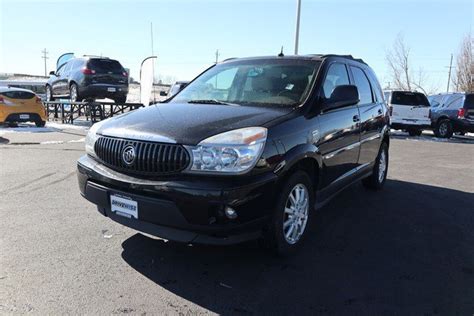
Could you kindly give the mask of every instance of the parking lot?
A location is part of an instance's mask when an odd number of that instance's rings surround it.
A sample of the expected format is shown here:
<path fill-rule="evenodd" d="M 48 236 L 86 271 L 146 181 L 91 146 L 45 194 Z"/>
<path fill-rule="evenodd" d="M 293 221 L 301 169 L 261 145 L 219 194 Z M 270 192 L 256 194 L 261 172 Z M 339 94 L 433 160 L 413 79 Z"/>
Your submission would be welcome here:
<path fill-rule="evenodd" d="M 75 175 L 75 161 L 83 153 L 85 129 L 78 127 L 66 128 L 50 124 L 42 129 L 0 131 L 0 189 L 1 195 L 0 220 L 0 313 L 67 314 L 281 314 L 305 314 L 328 315 L 338 314 L 405 315 L 472 315 L 474 307 L 474 138 L 462 137 L 446 141 L 439 141 L 428 134 L 412 138 L 400 133 L 391 139 L 389 176 L 384 190 L 376 193 L 366 190 L 360 185 L 351 186 L 320 210 L 307 242 L 293 257 L 277 258 L 259 249 L 255 243 L 229 247 L 211 247 L 184 245 L 148 237 L 113 222 L 99 214 L 93 205 L 80 197 Z"/>

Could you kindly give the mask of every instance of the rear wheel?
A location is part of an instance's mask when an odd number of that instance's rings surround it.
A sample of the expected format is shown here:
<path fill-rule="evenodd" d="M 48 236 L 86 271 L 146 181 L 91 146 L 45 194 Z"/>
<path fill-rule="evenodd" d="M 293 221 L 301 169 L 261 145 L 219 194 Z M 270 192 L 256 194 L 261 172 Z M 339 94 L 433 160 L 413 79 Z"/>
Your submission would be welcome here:
<path fill-rule="evenodd" d="M 422 130 L 414 129 L 409 129 L 408 132 L 410 136 L 420 136 L 422 134 Z"/>
<path fill-rule="evenodd" d="M 70 98 L 71 102 L 75 102 L 80 101 L 80 99 L 78 93 L 78 89 L 77 84 L 73 83 L 70 86 Z"/>
<path fill-rule="evenodd" d="M 116 103 L 120 103 L 121 104 L 126 103 L 126 101 L 127 97 L 125 96 L 121 96 L 114 98 L 114 102 Z"/>
<path fill-rule="evenodd" d="M 280 196 L 274 209 L 273 215 L 271 223 L 265 233 L 264 239 L 265 245 L 280 255 L 287 255 L 293 252 L 303 241 L 307 234 L 307 229 L 314 207 L 314 196 L 313 185 L 307 173 L 300 171 L 296 171 L 285 183 L 282 188 Z"/>
<path fill-rule="evenodd" d="M 371 189 L 376 190 L 380 190 L 383 186 L 386 180 L 388 168 L 388 160 L 389 156 L 388 151 L 388 147 L 387 143 L 383 142 L 380 148 L 379 153 L 376 159 L 372 174 L 368 177 L 362 180 L 364 186 Z"/>
<path fill-rule="evenodd" d="M 35 123 L 37 127 L 44 127 L 46 123 L 45 121 L 36 121 Z"/>
<path fill-rule="evenodd" d="M 446 119 L 443 119 L 439 121 L 436 127 L 435 132 L 436 136 L 442 138 L 450 138 L 453 134 L 453 129 L 450 120 Z"/>
<path fill-rule="evenodd" d="M 46 100 L 47 102 L 52 101 L 54 101 L 54 96 L 53 98 L 52 90 L 51 86 L 47 85 L 46 88 Z"/>

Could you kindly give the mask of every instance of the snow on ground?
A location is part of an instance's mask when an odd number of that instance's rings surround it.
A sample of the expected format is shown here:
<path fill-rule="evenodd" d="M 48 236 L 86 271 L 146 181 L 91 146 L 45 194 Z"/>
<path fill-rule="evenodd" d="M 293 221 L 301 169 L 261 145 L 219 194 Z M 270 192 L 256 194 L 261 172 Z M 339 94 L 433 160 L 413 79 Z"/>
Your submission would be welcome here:
<path fill-rule="evenodd" d="M 45 127 L 36 127 L 35 124 L 29 123 L 19 123 L 17 127 L 12 127 L 0 126 L 0 136 L 11 133 L 44 133 L 59 132 L 63 130 L 78 130 L 86 132 L 89 128 L 91 124 L 90 121 L 78 121 L 74 125 L 70 124 L 65 124 L 54 122 L 47 122 Z"/>

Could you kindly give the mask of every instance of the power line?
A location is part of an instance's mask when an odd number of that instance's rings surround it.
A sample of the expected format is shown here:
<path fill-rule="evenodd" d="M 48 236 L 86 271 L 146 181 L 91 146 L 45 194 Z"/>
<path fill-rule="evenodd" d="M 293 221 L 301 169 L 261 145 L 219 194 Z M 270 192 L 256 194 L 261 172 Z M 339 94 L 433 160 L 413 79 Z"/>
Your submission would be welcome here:
<path fill-rule="evenodd" d="M 48 57 L 47 56 L 49 52 L 46 49 L 45 47 L 45 49 L 41 51 L 43 55 L 42 56 L 41 58 L 44 59 L 44 75 L 46 78 L 47 74 L 47 62 L 46 60 L 50 58 Z"/>

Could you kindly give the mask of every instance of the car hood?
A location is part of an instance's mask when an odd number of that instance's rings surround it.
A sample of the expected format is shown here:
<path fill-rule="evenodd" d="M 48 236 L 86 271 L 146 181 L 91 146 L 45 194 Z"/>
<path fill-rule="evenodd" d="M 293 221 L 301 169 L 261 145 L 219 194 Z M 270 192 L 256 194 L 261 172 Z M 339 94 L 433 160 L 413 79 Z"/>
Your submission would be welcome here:
<path fill-rule="evenodd" d="M 261 126 L 270 121 L 290 113 L 293 109 L 287 108 L 276 108 L 247 106 L 176 103 L 162 103 L 143 108 L 103 121 L 98 129 L 97 133 L 106 136 L 134 139 L 194 145 L 211 136 L 227 131 L 244 127 Z"/>

